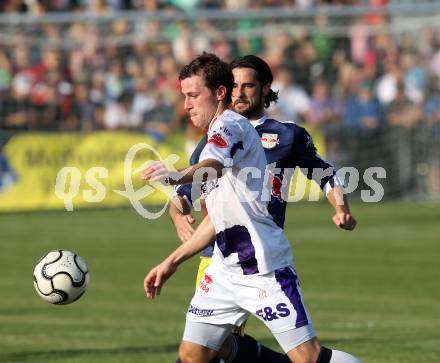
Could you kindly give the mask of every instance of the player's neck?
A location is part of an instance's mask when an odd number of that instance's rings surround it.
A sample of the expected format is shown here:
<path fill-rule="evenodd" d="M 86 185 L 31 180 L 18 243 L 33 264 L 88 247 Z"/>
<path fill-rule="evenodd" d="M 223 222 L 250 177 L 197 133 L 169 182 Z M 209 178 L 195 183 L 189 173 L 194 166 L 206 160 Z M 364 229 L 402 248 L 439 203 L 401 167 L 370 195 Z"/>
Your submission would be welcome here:
<path fill-rule="evenodd" d="M 213 117 L 211 121 L 220 115 L 226 110 L 228 109 L 227 105 L 223 101 L 219 101 L 217 108 Z"/>
<path fill-rule="evenodd" d="M 265 115 L 264 109 L 262 104 L 260 104 L 256 107 L 253 107 L 247 114 L 243 114 L 247 119 L 253 122 L 262 119 Z"/>
<path fill-rule="evenodd" d="M 208 131 L 210 129 L 212 124 L 214 123 L 218 116 L 220 116 L 224 111 L 228 109 L 228 108 L 224 101 L 219 101 L 216 110 L 213 115 L 207 126 Z"/>
<path fill-rule="evenodd" d="M 255 121 L 260 121 L 258 120 L 262 119 L 265 115 L 263 111 L 252 115 L 250 115 L 247 117 L 250 121 L 254 122 Z"/>

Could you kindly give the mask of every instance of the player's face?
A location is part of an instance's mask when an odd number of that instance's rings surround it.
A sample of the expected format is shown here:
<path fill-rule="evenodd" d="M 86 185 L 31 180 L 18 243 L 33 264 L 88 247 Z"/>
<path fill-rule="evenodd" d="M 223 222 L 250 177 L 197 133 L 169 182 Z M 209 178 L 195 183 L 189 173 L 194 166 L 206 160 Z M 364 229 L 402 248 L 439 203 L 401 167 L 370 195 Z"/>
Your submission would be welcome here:
<path fill-rule="evenodd" d="M 252 120 L 257 119 L 262 117 L 264 113 L 264 97 L 270 88 L 268 85 L 262 86 L 257 78 L 257 72 L 251 68 L 235 68 L 232 70 L 234 78 L 234 85 L 232 95 L 232 108 L 238 113 Z"/>
<path fill-rule="evenodd" d="M 214 117 L 220 102 L 217 97 L 216 94 L 206 87 L 205 82 L 203 77 L 199 75 L 195 75 L 181 80 L 181 90 L 185 98 L 184 108 L 189 112 L 193 124 L 198 128 L 204 128 L 208 126 L 210 122 Z"/>

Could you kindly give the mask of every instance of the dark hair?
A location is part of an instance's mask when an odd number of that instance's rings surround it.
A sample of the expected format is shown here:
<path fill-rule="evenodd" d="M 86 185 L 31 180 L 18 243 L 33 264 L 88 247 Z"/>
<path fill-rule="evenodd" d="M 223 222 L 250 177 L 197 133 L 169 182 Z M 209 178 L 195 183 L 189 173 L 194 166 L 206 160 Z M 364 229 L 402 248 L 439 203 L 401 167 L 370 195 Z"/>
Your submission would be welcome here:
<path fill-rule="evenodd" d="M 225 102 L 230 103 L 231 101 L 232 90 L 234 84 L 232 72 L 230 67 L 227 63 L 220 60 L 215 54 L 204 52 L 200 55 L 199 55 L 181 70 L 179 77 L 180 81 L 195 75 L 200 75 L 204 77 L 206 87 L 214 92 L 221 86 L 225 86 L 226 88 Z"/>
<path fill-rule="evenodd" d="M 257 74 L 257 78 L 261 85 L 262 86 L 267 84 L 271 85 L 273 81 L 273 75 L 271 70 L 268 64 L 262 59 L 254 55 L 245 55 L 247 56 L 240 57 L 231 62 L 231 69 L 240 68 L 251 68 L 255 70 Z M 278 92 L 274 92 L 271 88 L 268 94 L 264 97 L 265 109 L 269 107 L 271 102 L 277 102 L 278 98 Z"/>

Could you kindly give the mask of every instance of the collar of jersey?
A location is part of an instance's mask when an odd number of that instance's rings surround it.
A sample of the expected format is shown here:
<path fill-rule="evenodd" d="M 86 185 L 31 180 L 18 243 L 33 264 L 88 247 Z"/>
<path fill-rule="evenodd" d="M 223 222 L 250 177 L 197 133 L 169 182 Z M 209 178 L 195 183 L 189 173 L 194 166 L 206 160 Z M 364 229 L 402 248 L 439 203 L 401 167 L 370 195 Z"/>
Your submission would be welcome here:
<path fill-rule="evenodd" d="M 250 120 L 250 121 L 254 128 L 262 124 L 267 120 L 267 116 L 265 114 L 262 118 L 255 120 Z"/>
<path fill-rule="evenodd" d="M 268 118 L 265 114 L 264 116 L 259 119 L 255 120 L 249 120 L 251 124 L 252 124 L 254 128 L 265 123 Z M 211 128 L 219 116 L 217 116 L 213 118 L 208 127 L 208 133 L 211 129 Z"/>
<path fill-rule="evenodd" d="M 217 119 L 219 117 L 217 116 L 213 118 L 210 123 L 208 127 L 207 133 L 209 133 L 211 130 L 211 128 Z"/>

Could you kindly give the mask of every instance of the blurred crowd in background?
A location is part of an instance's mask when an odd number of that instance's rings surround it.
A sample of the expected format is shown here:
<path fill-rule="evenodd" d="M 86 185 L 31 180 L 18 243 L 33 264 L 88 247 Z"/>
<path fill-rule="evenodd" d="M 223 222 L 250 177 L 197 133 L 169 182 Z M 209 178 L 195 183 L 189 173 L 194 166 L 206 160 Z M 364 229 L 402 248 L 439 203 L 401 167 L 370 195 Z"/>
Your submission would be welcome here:
<path fill-rule="evenodd" d="M 215 23 L 203 17 L 191 22 L 181 21 L 163 22 L 153 19 L 142 22 L 116 17 L 108 21 L 105 29 L 92 22 L 74 22 L 30 24 L 26 30 L 45 42 L 29 43 L 29 34 L 17 30 L 12 44 L 0 45 L 0 130 L 12 132 L 23 130 L 70 130 L 129 129 L 142 130 L 161 142 L 169 131 L 178 128 L 187 128 L 188 138 L 199 138 L 189 122 L 183 106 L 179 88 L 178 76 L 181 66 L 203 51 L 211 51 L 228 61 L 245 54 L 257 54 L 269 62 L 274 74 L 273 90 L 279 90 L 279 102 L 268 110 L 270 115 L 280 120 L 292 120 L 321 129 L 325 137 L 327 153 L 330 159 L 342 163 L 346 160 L 347 149 L 361 165 L 363 160 L 380 165 L 386 157 L 388 149 L 371 147 L 379 138 L 382 146 L 390 143 L 392 148 L 409 148 L 412 156 L 418 146 L 418 139 L 410 136 L 414 129 L 422 130 L 424 143 L 432 146 L 435 161 L 439 159 L 440 119 L 440 38 L 436 28 L 426 27 L 418 33 L 411 32 L 395 34 L 386 30 L 370 32 L 369 28 L 388 23 L 391 19 L 379 13 L 367 13 L 362 16 L 351 17 L 342 34 L 328 34 L 325 27 L 333 20 L 322 14 L 312 17 L 312 27 L 288 31 L 280 29 L 249 36 L 240 36 L 240 30 L 258 29 L 259 22 L 244 18 L 237 23 L 238 36 L 228 37 Z M 292 6 L 303 7 L 322 4 L 352 4 L 366 1 L 315 1 L 311 0 L 233 1 L 82 0 L 12 0 L 3 2 L 3 12 L 23 11 L 41 13 L 55 11 L 83 11 L 92 12 L 140 9 L 150 11 L 170 9 L 175 12 L 196 6 L 229 9 L 264 6 Z M 436 169 L 433 176 L 421 174 L 434 180 L 429 185 L 440 190 L 440 172 Z M 372 0 L 371 5 L 379 7 L 386 5 L 385 1 Z M 387 164 L 395 164 L 391 149 Z M 356 148 L 350 148 L 350 142 L 356 142 Z M 406 183 L 414 183 L 413 176 Z M 410 160 L 417 166 L 418 160 Z"/>
<path fill-rule="evenodd" d="M 185 10 L 196 9 L 227 9 L 227 10 L 268 7 L 292 7 L 305 8 L 320 5 L 351 5 L 367 3 L 369 1 L 361 0 L 4 0 L 0 6 L 0 10 L 4 12 L 25 12 L 39 14 L 50 12 L 68 11 L 89 12 L 96 14 L 109 11 L 134 10 L 139 10 L 152 11 L 175 8 Z"/>

